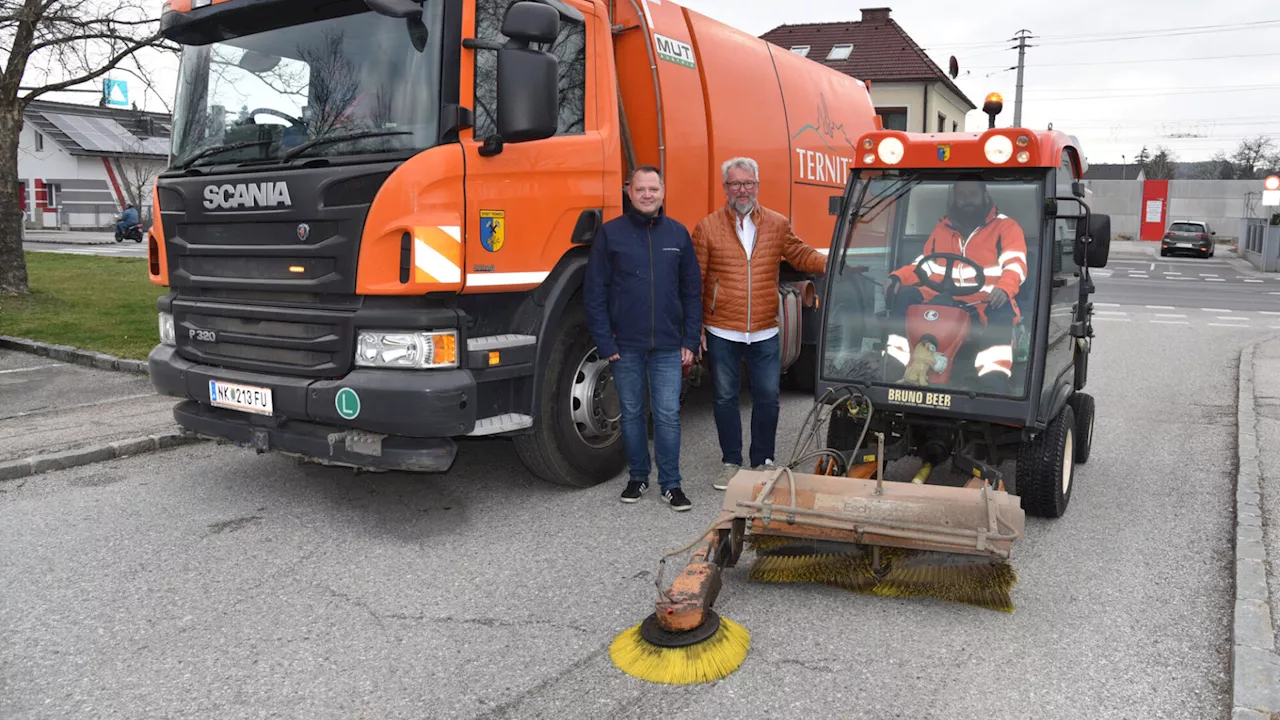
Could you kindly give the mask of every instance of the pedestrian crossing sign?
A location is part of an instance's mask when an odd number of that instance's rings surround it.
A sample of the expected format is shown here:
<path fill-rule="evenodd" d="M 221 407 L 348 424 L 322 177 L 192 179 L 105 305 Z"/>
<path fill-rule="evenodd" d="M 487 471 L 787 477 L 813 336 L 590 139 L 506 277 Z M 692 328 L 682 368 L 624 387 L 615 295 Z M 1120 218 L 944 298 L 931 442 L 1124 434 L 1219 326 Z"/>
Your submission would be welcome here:
<path fill-rule="evenodd" d="M 127 82 L 123 80 L 113 79 L 104 79 L 104 90 L 105 104 L 112 106 L 127 107 L 129 106 Z"/>

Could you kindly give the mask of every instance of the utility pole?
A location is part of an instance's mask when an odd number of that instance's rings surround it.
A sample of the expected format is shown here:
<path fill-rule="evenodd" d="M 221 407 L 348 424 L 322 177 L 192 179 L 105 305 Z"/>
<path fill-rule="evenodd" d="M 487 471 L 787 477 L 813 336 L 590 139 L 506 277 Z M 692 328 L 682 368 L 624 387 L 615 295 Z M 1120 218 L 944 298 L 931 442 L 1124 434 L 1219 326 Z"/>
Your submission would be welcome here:
<path fill-rule="evenodd" d="M 1015 103 L 1013 127 L 1021 127 L 1024 67 L 1025 59 L 1025 53 L 1027 46 L 1026 41 L 1032 37 L 1029 30 L 1023 29 L 1018 32 L 1014 39 L 1018 41 L 1017 48 L 1019 52 L 1018 58 Z"/>

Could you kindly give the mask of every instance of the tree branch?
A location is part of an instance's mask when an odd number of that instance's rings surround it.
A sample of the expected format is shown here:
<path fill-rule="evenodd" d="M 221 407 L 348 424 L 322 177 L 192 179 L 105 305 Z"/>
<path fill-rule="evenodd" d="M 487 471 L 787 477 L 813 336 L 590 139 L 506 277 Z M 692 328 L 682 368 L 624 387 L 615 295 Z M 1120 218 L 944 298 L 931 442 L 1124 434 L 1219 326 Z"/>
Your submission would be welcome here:
<path fill-rule="evenodd" d="M 138 50 L 153 45 L 156 39 L 160 37 L 158 33 L 143 40 L 133 42 L 128 48 L 115 54 L 98 69 L 83 75 L 39 88 L 20 98 L 20 102 L 24 105 L 34 99 L 46 93 L 58 91 L 93 80 L 113 70 L 119 63 Z"/>

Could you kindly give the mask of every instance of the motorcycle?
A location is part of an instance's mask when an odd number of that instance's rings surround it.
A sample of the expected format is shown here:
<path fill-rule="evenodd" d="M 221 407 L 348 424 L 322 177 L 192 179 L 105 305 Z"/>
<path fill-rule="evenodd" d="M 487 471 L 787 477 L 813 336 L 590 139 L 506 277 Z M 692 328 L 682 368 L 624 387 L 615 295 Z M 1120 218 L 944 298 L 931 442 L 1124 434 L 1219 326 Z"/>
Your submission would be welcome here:
<path fill-rule="evenodd" d="M 141 243 L 143 239 L 142 227 L 139 223 L 127 227 L 123 231 L 117 226 L 115 233 L 115 241 L 119 243 L 126 239 L 131 239 L 137 243 Z"/>

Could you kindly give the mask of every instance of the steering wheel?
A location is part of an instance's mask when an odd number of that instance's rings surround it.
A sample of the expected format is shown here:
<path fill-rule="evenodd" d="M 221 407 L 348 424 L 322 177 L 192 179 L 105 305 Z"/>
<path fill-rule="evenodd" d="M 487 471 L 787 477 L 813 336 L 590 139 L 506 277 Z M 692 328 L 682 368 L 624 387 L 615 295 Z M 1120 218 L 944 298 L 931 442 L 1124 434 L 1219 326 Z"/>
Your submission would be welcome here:
<path fill-rule="evenodd" d="M 985 268 L 969 258 L 961 255 L 946 253 L 933 253 L 923 257 L 916 263 L 915 274 L 923 286 L 949 297 L 964 296 L 980 290 L 985 283 Z M 960 264 L 974 269 L 976 285 L 963 286 L 956 284 L 953 269 Z M 943 278 L 940 282 L 933 279 L 924 267 L 929 261 L 943 266 Z"/>
<path fill-rule="evenodd" d="M 259 114 L 265 114 L 277 117 L 286 120 L 293 126 L 305 128 L 306 124 L 302 119 L 291 116 L 283 112 L 269 108 L 258 108 L 249 112 L 248 116 L 252 118 Z"/>

